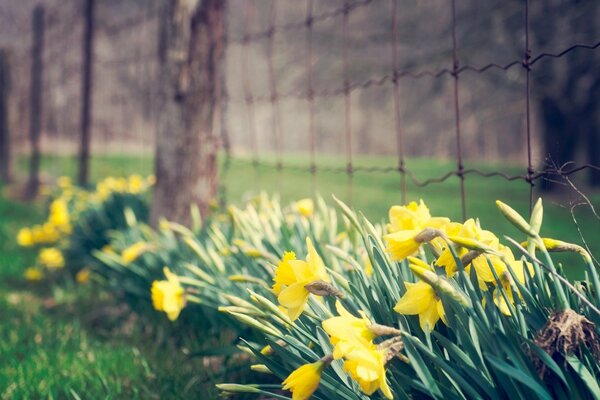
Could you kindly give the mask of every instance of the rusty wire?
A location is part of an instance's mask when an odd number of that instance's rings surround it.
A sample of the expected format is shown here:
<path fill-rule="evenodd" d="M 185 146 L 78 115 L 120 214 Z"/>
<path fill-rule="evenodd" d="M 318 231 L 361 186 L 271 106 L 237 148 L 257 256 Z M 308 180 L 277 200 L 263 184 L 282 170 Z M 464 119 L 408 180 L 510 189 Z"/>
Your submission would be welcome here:
<path fill-rule="evenodd" d="M 494 61 L 483 65 L 460 64 L 457 53 L 455 0 L 451 1 L 452 15 L 452 64 L 450 68 L 434 69 L 400 69 L 398 63 L 398 9 L 397 0 L 391 0 L 391 69 L 385 74 L 358 81 L 351 81 L 349 72 L 348 39 L 349 21 L 352 14 L 371 4 L 373 0 L 345 0 L 342 7 L 314 15 L 314 0 L 306 0 L 306 13 L 304 18 L 283 24 L 277 24 L 276 0 L 271 3 L 267 30 L 251 32 L 251 22 L 255 12 L 254 1 L 244 1 L 244 36 L 229 40 L 228 44 L 241 45 L 242 59 L 241 75 L 244 99 L 227 98 L 227 102 L 241 102 L 245 103 L 252 155 L 251 164 L 256 172 L 259 167 L 274 168 L 280 173 L 286 171 L 307 172 L 311 174 L 313 194 L 316 190 L 317 171 L 324 173 L 346 174 L 348 181 L 348 196 L 351 202 L 353 176 L 357 173 L 400 173 L 402 201 L 406 202 L 406 188 L 407 180 L 417 187 L 421 187 L 444 182 L 453 177 L 459 178 L 463 218 L 467 218 L 466 199 L 464 183 L 466 175 L 474 175 L 487 178 L 496 177 L 509 181 L 525 181 L 529 186 L 529 202 L 533 204 L 535 181 L 552 175 L 567 176 L 583 170 L 600 170 L 599 166 L 588 164 L 574 166 L 570 164 L 557 168 L 534 169 L 532 158 L 531 98 L 532 94 L 531 79 L 532 67 L 542 60 L 561 58 L 576 50 L 594 50 L 600 48 L 600 41 L 589 43 L 576 43 L 555 52 L 542 52 L 534 56 L 531 47 L 529 29 L 529 0 L 524 1 L 524 31 L 523 60 Z M 492 70 L 507 71 L 519 66 L 525 70 L 525 123 L 527 167 L 525 173 L 513 175 L 497 171 L 486 171 L 475 168 L 464 168 L 461 144 L 460 89 L 460 75 L 464 73 L 482 74 Z M 453 81 L 453 92 L 456 147 L 456 169 L 428 179 L 418 179 L 406 165 L 400 117 L 400 100 L 399 83 L 401 79 L 437 79 L 448 78 Z M 397 145 L 397 166 L 383 167 L 354 165 L 352 135 L 352 92 L 386 85 L 391 85 L 394 96 L 394 127 Z M 315 24 L 338 17 L 342 17 L 343 39 L 343 82 L 340 86 L 329 88 L 315 87 L 313 72 L 313 33 Z M 319 98 L 344 97 L 344 126 L 345 166 L 335 167 L 317 165 L 315 103 Z M 275 37 L 289 31 L 305 29 L 305 87 L 284 92 L 279 90 L 274 62 L 274 47 Z M 308 166 L 288 165 L 283 162 L 283 135 L 281 101 L 295 98 L 307 102 L 307 139 L 309 148 L 310 162 Z M 253 93 L 249 75 L 249 44 L 267 39 L 267 53 L 268 93 L 257 95 Z M 264 162 L 260 158 L 255 111 L 255 105 L 260 102 L 267 102 L 271 108 L 271 125 L 276 154 L 275 164 Z M 98 66 L 107 71 L 148 61 L 155 61 L 155 55 L 141 55 L 136 57 L 118 58 L 97 62 Z M 113 36 L 137 27 L 158 15 L 154 13 L 144 18 L 129 17 L 115 24 L 105 26 L 105 34 Z M 65 40 L 48 51 L 45 58 L 51 63 L 71 41 Z M 72 65 L 73 72 L 79 73 L 80 65 Z M 56 84 L 69 84 L 70 80 L 62 80 Z M 53 82 L 45 81 L 44 87 Z"/>

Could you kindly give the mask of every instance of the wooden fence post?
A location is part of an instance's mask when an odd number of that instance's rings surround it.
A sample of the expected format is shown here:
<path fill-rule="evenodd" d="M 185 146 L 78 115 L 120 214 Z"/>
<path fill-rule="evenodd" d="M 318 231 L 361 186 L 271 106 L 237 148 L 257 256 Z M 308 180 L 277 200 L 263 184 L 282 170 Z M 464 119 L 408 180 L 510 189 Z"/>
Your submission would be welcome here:
<path fill-rule="evenodd" d="M 83 41 L 83 53 L 81 101 L 81 132 L 79 153 L 78 180 L 78 185 L 87 185 L 89 178 L 90 135 L 92 116 L 92 99 L 93 71 L 94 51 L 93 51 L 95 31 L 95 0 L 85 0 L 84 15 L 85 22 Z"/>
<path fill-rule="evenodd" d="M 10 53 L 8 48 L 0 49 L 0 183 L 8 183 L 11 179 L 11 144 L 9 126 L 9 99 L 11 88 L 11 76 Z"/>
<path fill-rule="evenodd" d="M 42 89 L 44 37 L 44 19 L 45 11 L 43 5 L 37 5 L 33 11 L 32 25 L 33 35 L 33 40 L 31 52 L 31 60 L 30 107 L 29 129 L 30 137 L 31 153 L 29 163 L 29 177 L 25 192 L 25 199 L 32 199 L 37 196 L 39 185 L 40 149 L 39 143 L 43 108 L 42 107 Z"/>

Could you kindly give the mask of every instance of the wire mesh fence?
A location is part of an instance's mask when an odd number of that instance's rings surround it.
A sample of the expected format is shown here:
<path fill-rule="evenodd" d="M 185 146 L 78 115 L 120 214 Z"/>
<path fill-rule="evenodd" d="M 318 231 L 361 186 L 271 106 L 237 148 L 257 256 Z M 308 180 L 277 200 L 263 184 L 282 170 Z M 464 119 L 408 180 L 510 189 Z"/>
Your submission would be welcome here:
<path fill-rule="evenodd" d="M 310 173 L 313 193 L 319 191 L 317 176 L 325 172 L 346 176 L 347 200 L 353 202 L 355 174 L 398 174 L 397 189 L 404 203 L 407 199 L 407 184 L 422 188 L 457 178 L 456 196 L 460 196 L 462 218 L 468 218 L 466 180 L 473 176 L 523 182 L 528 188 L 530 206 L 539 183 L 585 171 L 599 174 L 600 166 L 592 157 L 582 162 L 554 159 L 555 165 L 545 162 L 544 127 L 539 118 L 537 93 L 546 89 L 534 76 L 547 74 L 548 64 L 576 58 L 593 69 L 600 44 L 600 34 L 594 31 L 586 37 L 574 34 L 565 38 L 539 40 L 539 16 L 533 21 L 532 12 L 541 13 L 539 3 L 532 1 L 492 2 L 500 11 L 491 13 L 477 2 L 455 0 L 416 7 L 400 0 L 278 1 L 230 0 L 228 12 L 228 44 L 222 96 L 215 128 L 221 131 L 222 147 L 225 155 L 221 173 L 225 176 L 232 161 L 248 164 L 253 170 L 274 169 L 280 181 L 286 171 Z M 157 55 L 160 17 L 158 1 L 121 5 L 95 0 L 94 52 L 88 55 L 93 78 L 91 98 L 91 146 L 93 154 L 129 151 L 143 155 L 144 169 L 149 170 L 154 145 L 156 102 L 155 82 L 160 79 Z M 42 152 L 76 152 L 82 128 L 80 111 L 85 81 L 83 51 L 86 1 L 48 2 L 44 49 Z M 516 173 L 468 165 L 476 142 L 491 140 L 501 154 L 505 145 L 521 172 Z M 501 45 L 493 45 L 483 63 L 473 57 L 472 41 L 495 23 L 505 26 L 499 30 L 511 38 L 512 51 L 501 51 Z M 412 157 L 439 157 L 454 159 L 454 168 L 424 178 L 411 167 Z M 479 87 L 480 92 L 493 87 L 511 87 L 502 105 L 467 100 L 479 95 L 472 87 L 490 78 L 496 81 Z M 29 64 L 30 23 L 24 19 L 14 24 L 19 44 L 18 65 Z M 383 154 L 396 160 L 392 165 L 361 165 L 356 155 Z M 506 125 L 489 125 L 494 129 L 482 131 L 472 121 L 489 114 Z M 437 119 L 437 134 L 431 135 L 413 126 L 428 124 L 427 118 Z M 25 106 L 16 114 L 20 133 L 27 124 Z M 408 37 L 432 35 L 428 42 L 407 46 Z M 414 143 L 423 140 L 423 147 L 438 147 L 437 153 L 422 150 Z M 340 164 L 321 161 L 334 152 Z M 25 87 L 29 77 L 19 72 L 20 85 Z M 597 85 L 579 89 L 598 94 Z M 288 163 L 291 154 L 305 161 Z M 52 175 L 59 173 L 60 166 L 50 166 Z M 420 82 L 427 82 L 428 89 L 419 89 Z M 429 22 L 441 26 L 426 30 Z M 436 92 L 416 99 L 422 92 Z M 572 19 L 583 18 L 574 11 Z M 417 27 L 406 28 L 410 21 Z M 579 74 L 576 68 L 567 74 Z"/>

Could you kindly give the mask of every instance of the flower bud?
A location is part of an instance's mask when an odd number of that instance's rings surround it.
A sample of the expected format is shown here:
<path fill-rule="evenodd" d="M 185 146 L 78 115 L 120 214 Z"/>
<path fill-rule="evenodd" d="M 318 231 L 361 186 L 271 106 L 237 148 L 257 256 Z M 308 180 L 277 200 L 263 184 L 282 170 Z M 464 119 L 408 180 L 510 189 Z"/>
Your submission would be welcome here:
<path fill-rule="evenodd" d="M 262 393 L 255 385 L 247 385 L 237 384 L 225 383 L 223 384 L 219 384 L 215 385 L 218 389 L 224 392 L 233 393 Z"/>
<path fill-rule="evenodd" d="M 530 219 L 530 223 L 531 229 L 534 233 L 539 234 L 541 227 L 543 219 L 543 209 L 542 198 L 538 198 L 538 199 L 533 208 Z"/>
<path fill-rule="evenodd" d="M 262 364 L 253 364 L 255 365 L 251 365 L 250 369 L 253 371 L 266 374 L 270 374 L 272 373 L 266 365 Z"/>
<path fill-rule="evenodd" d="M 516 227 L 524 233 L 531 237 L 537 236 L 537 233 L 533 230 L 531 226 L 519 213 L 509 206 L 497 199 L 496 204 L 497 206 L 504 216 Z M 540 223 L 541 226 L 541 220 Z"/>
<path fill-rule="evenodd" d="M 469 299 L 446 279 L 438 275 L 434 272 L 428 269 L 415 265 L 409 265 L 409 266 L 415 275 L 428 284 L 433 287 L 436 292 L 443 293 L 447 295 L 460 304 L 465 307 L 471 307 L 471 303 Z"/>

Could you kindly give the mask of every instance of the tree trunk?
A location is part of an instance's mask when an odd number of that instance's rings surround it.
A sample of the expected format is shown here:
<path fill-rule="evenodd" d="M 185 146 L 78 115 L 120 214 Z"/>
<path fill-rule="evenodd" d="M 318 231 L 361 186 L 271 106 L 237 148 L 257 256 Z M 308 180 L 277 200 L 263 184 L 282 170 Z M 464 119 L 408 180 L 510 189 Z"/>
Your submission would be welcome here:
<path fill-rule="evenodd" d="M 31 148 L 31 152 L 29 166 L 29 177 L 25 192 L 25 199 L 32 199 L 36 197 L 39 189 L 39 176 L 40 154 L 39 141 L 41 128 L 42 98 L 43 57 L 44 37 L 44 18 L 45 12 L 43 6 L 39 5 L 34 9 L 32 23 L 33 35 L 31 72 L 29 132 Z"/>
<path fill-rule="evenodd" d="M 0 183 L 8 183 L 11 178 L 11 144 L 9 128 L 9 98 L 11 87 L 10 53 L 8 49 L 0 49 Z"/>
<path fill-rule="evenodd" d="M 92 102 L 93 96 L 92 87 L 93 83 L 94 43 L 94 36 L 95 30 L 94 26 L 95 18 L 95 0 L 86 0 L 84 8 L 85 29 L 83 39 L 83 53 L 81 94 L 82 98 L 81 109 L 81 120 L 80 145 L 78 157 L 78 177 L 77 181 L 79 185 L 83 186 L 88 184 L 89 174 L 90 135 L 92 116 Z"/>
<path fill-rule="evenodd" d="M 161 63 L 160 98 L 155 159 L 156 184 L 152 212 L 152 220 L 155 224 L 159 217 L 186 224 L 190 222 L 190 205 L 197 204 L 204 215 L 208 211 L 210 202 L 216 198 L 216 185 L 218 138 L 213 129 L 213 114 L 219 97 L 219 82 L 222 70 L 224 46 L 224 11 L 226 0 L 171 0 L 165 2 L 161 18 L 160 59 Z"/>

